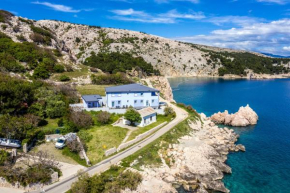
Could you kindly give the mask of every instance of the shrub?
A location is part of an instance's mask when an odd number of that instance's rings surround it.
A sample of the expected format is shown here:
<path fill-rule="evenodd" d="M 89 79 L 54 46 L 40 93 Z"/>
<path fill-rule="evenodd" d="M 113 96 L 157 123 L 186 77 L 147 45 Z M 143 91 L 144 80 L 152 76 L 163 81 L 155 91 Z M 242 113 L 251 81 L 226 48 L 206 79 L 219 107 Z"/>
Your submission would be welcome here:
<path fill-rule="evenodd" d="M 5 24 L 2 24 L 1 27 L 3 30 L 7 30 L 6 29 L 8 26 Z"/>
<path fill-rule="evenodd" d="M 82 145 L 76 140 L 78 139 L 73 139 L 75 140 L 67 140 L 66 143 L 67 147 L 69 148 L 71 152 L 78 153 L 82 150 Z"/>
<path fill-rule="evenodd" d="M 0 10 L 0 22 L 7 23 L 9 23 L 9 19 L 10 20 L 12 16 L 15 16 L 13 14 L 9 12 L 4 10 Z"/>
<path fill-rule="evenodd" d="M 50 74 L 49 72 L 43 63 L 39 65 L 35 68 L 33 75 L 34 78 L 46 79 L 49 78 Z"/>
<path fill-rule="evenodd" d="M 9 157 L 9 153 L 8 152 L 4 150 L 0 150 L 0 166 L 3 166 L 4 165 L 7 160 L 8 162 Z"/>
<path fill-rule="evenodd" d="M 53 67 L 53 68 L 55 72 L 60 73 L 64 72 L 64 66 L 59 64 L 58 64 Z"/>
<path fill-rule="evenodd" d="M 18 26 L 14 26 L 13 29 L 14 32 L 16 33 L 20 31 L 20 27 Z"/>
<path fill-rule="evenodd" d="M 176 114 L 173 108 L 171 107 L 165 107 L 164 111 L 164 115 L 167 116 L 171 116 L 175 117 L 176 115 Z"/>
<path fill-rule="evenodd" d="M 63 100 L 60 95 L 55 95 L 48 98 L 47 97 L 46 104 L 46 115 L 50 118 L 55 118 L 64 116 L 64 115 L 66 112 L 66 105 L 64 101 Z"/>
<path fill-rule="evenodd" d="M 16 37 L 19 41 L 23 42 L 27 41 L 25 37 L 21 34 L 22 35 L 17 35 Z"/>
<path fill-rule="evenodd" d="M 76 37 L 75 41 L 77 42 L 75 43 L 79 43 L 81 41 L 79 37 Z"/>
<path fill-rule="evenodd" d="M 64 126 L 64 122 L 63 118 L 60 118 L 57 123 L 58 125 L 58 127 L 60 127 Z"/>
<path fill-rule="evenodd" d="M 105 124 L 109 123 L 111 116 L 112 115 L 108 112 L 106 111 L 102 111 L 98 113 L 96 117 L 98 122 L 103 123 L 101 124 Z"/>
<path fill-rule="evenodd" d="M 124 113 L 124 118 L 131 122 L 132 125 L 134 125 L 134 123 L 138 123 L 141 122 L 142 119 L 140 114 L 134 109 L 133 108 L 129 108 L 129 110 L 128 108 L 125 114 Z"/>
<path fill-rule="evenodd" d="M 80 140 L 86 143 L 88 143 L 93 137 L 94 136 L 85 130 L 82 130 L 78 132 L 78 137 L 79 135 Z"/>
<path fill-rule="evenodd" d="M 59 79 L 59 80 L 63 82 L 70 81 L 70 78 L 69 77 L 65 75 L 61 75 Z"/>
<path fill-rule="evenodd" d="M 88 113 L 80 111 L 80 112 L 75 111 L 71 110 L 70 111 L 68 119 L 70 123 L 70 127 L 72 127 L 72 129 L 77 131 L 81 129 L 88 129 L 91 125 L 92 127 L 93 122 L 92 117 Z"/>

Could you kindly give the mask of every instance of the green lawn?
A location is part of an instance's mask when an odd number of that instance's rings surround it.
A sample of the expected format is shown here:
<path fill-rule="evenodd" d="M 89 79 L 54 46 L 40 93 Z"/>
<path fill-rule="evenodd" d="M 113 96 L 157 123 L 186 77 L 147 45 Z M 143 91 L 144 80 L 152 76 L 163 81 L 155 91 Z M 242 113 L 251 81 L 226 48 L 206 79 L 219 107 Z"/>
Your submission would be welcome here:
<path fill-rule="evenodd" d="M 132 132 L 127 141 L 129 141 L 133 139 L 140 134 L 141 134 L 152 129 L 157 126 L 164 122 L 170 122 L 171 118 L 170 116 L 167 117 L 163 115 L 157 115 L 157 120 L 156 122 L 144 127 L 141 127 L 137 130 Z"/>
<path fill-rule="evenodd" d="M 48 118 L 45 120 L 49 123 L 47 125 L 40 127 L 44 132 L 45 133 L 47 134 L 54 133 L 57 128 L 59 128 L 57 123 L 59 119 L 58 118 L 54 119 L 50 119 Z"/>
<path fill-rule="evenodd" d="M 105 125 L 103 126 L 95 126 L 88 130 L 89 134 L 93 135 L 93 138 L 87 144 L 88 148 L 87 151 L 87 155 L 92 163 L 93 164 L 95 164 L 99 162 L 105 158 L 104 152 L 109 149 L 115 147 L 117 148 L 125 137 L 128 130 L 127 129 L 118 127 L 114 127 L 110 125 Z"/>
<path fill-rule="evenodd" d="M 112 85 L 83 85 L 81 86 L 77 86 L 76 88 L 81 95 L 86 95 L 97 94 L 103 96 L 105 96 L 105 87 L 114 86 Z"/>

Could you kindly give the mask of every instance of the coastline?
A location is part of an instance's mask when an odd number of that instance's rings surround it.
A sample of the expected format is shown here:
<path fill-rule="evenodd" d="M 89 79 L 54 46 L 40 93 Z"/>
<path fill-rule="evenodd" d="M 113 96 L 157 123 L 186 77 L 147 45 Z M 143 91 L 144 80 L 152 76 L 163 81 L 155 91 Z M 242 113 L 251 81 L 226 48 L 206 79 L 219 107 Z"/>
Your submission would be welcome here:
<path fill-rule="evenodd" d="M 245 146 L 236 143 L 239 137 L 233 130 L 226 127 L 220 128 L 204 114 L 200 113 L 200 119 L 196 120 L 187 119 L 187 124 L 191 129 L 191 133 L 178 139 L 178 143 L 170 144 L 168 149 L 161 149 L 159 155 L 162 161 L 162 165 L 157 167 L 147 166 L 142 166 L 141 171 L 138 172 L 142 175 L 143 179 L 136 192 L 177 192 L 181 191 L 205 193 L 209 191 L 230 192 L 225 186 L 223 180 L 225 174 L 231 174 L 231 167 L 226 164 L 226 161 L 230 152 L 245 151 Z M 170 88 L 163 88 L 169 96 L 165 97 L 174 97 L 167 76 L 161 80 L 168 82 L 162 84 Z M 132 168 L 134 165 L 134 161 L 131 166 Z M 137 170 L 131 168 L 131 170 L 137 171 Z M 127 190 L 124 192 L 132 192 Z"/>
<path fill-rule="evenodd" d="M 216 125 L 203 114 L 201 112 L 200 116 L 200 120 L 192 120 L 188 119 L 187 123 L 191 129 L 190 134 L 180 138 L 176 144 L 170 144 L 169 148 L 160 150 L 159 154 L 162 161 L 162 165 L 157 167 L 143 166 L 139 172 L 142 176 L 143 180 L 135 192 L 177 192 L 181 190 L 189 192 L 194 192 L 205 193 L 209 191 L 230 192 L 225 186 L 222 180 L 225 173 L 231 173 L 231 168 L 225 163 L 227 159 L 227 155 L 231 152 L 245 151 L 245 147 L 240 144 L 235 144 L 237 141 L 239 136 L 232 130 L 227 128 L 220 128 Z M 124 191 L 128 193 L 132 191 Z M 131 170 L 138 171 L 133 169 Z"/>
<path fill-rule="evenodd" d="M 255 76 L 251 78 L 248 76 L 230 75 L 221 76 L 209 75 L 197 75 L 193 76 L 191 75 L 187 75 L 169 76 L 163 76 L 168 79 L 169 78 L 212 78 L 229 79 L 237 80 L 240 79 L 259 80 L 277 79 L 285 79 L 290 78 L 290 74 L 271 75 L 268 74 L 255 74 Z"/>

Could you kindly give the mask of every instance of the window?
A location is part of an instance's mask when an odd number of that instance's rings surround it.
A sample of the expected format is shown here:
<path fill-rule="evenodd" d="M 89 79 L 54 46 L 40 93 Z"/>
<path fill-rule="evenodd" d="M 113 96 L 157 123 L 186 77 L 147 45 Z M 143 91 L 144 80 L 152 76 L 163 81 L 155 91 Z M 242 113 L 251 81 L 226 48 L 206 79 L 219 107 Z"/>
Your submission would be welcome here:
<path fill-rule="evenodd" d="M 118 104 L 121 104 L 121 101 L 118 101 Z"/>
<path fill-rule="evenodd" d="M 139 94 L 142 96 L 143 96 L 144 93 Z"/>
<path fill-rule="evenodd" d="M 134 100 L 134 103 L 137 103 L 137 100 Z"/>
<path fill-rule="evenodd" d="M 143 103 L 143 100 L 141 100 L 141 103 Z"/>
<path fill-rule="evenodd" d="M 150 116 L 150 121 L 152 121 L 152 116 Z"/>
<path fill-rule="evenodd" d="M 153 98 L 152 103 L 154 103 L 154 99 Z"/>
<path fill-rule="evenodd" d="M 127 100 L 127 104 L 129 101 L 130 100 Z"/>

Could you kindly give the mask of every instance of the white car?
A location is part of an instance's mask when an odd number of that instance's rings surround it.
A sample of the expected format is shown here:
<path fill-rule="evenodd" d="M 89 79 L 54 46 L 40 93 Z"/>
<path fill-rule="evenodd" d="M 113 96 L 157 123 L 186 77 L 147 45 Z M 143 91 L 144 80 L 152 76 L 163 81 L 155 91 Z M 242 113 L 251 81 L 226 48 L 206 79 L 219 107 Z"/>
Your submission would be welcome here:
<path fill-rule="evenodd" d="M 66 139 L 63 137 L 59 137 L 61 138 L 58 138 L 55 144 L 55 146 L 56 148 L 61 149 L 64 147 L 65 147 L 65 145 Z"/>

